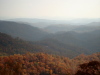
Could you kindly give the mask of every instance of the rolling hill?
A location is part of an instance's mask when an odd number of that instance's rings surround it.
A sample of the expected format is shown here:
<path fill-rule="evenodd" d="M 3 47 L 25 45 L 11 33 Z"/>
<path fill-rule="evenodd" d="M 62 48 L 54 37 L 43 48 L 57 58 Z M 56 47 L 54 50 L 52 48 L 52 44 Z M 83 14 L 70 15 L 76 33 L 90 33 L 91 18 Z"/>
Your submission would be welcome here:
<path fill-rule="evenodd" d="M 95 31 L 83 33 L 78 33 L 70 31 L 71 32 L 58 33 L 50 37 L 49 38 L 58 40 L 62 43 L 71 45 L 83 48 L 87 49 L 89 49 L 87 50 L 91 52 L 89 53 L 100 52 L 100 45 L 99 47 L 100 41 L 100 30 L 95 30 Z"/>
<path fill-rule="evenodd" d="M 63 30 L 63 32 L 74 31 L 79 33 L 88 32 L 95 31 L 96 30 L 100 30 L 100 22 L 91 22 L 93 23 L 85 24 L 78 25 L 66 24 L 56 24 L 45 27 L 44 29 L 52 33 L 62 32 Z"/>
<path fill-rule="evenodd" d="M 86 54 L 90 54 L 96 52 L 100 52 L 100 45 L 99 47 L 100 41 L 100 30 L 98 29 L 91 31 L 82 33 L 78 33 L 74 31 L 62 32 L 58 32 L 54 34 L 53 33 L 49 33 L 45 31 L 42 29 L 32 26 L 28 25 L 28 24 L 16 22 L 4 21 L 0 21 L 0 32 L 8 34 L 15 38 L 18 37 L 24 40 L 29 41 L 30 41 L 28 46 L 28 44 L 24 46 L 24 43 L 22 46 L 22 50 L 21 51 L 23 50 L 24 52 L 23 48 L 25 49 L 25 50 L 24 54 L 26 51 L 33 52 L 35 51 L 32 51 L 32 49 L 35 49 L 35 46 L 40 48 L 38 50 L 36 47 L 36 52 L 38 51 L 42 51 L 50 54 L 54 54 L 63 56 L 67 56 L 71 58 L 76 56 L 82 53 Z M 15 46 L 12 48 L 17 48 L 17 44 L 19 44 L 19 45 L 18 48 L 21 44 L 18 43 L 13 45 L 15 45 Z M 17 51 L 19 52 L 15 51 L 15 53 L 23 53 L 23 52 Z M 6 50 L 5 48 L 6 48 L 4 45 L 4 50 Z M 8 46 L 7 45 L 8 50 L 10 47 L 9 48 L 8 47 L 9 45 Z M 7 41 L 6 39 L 3 40 Z M 10 44 L 10 46 L 11 46 L 12 44 Z M 3 38 L 5 38 L 4 36 Z M 9 43 L 8 41 L 8 45 Z M 2 46 L 2 43 L 1 44 Z"/>
<path fill-rule="evenodd" d="M 49 39 L 41 40 L 43 41 L 33 42 L 33 44 L 43 46 L 45 48 L 45 52 L 50 54 L 61 55 L 59 56 L 64 56 L 72 58 L 76 56 L 78 56 L 78 55 L 83 53 L 84 54 L 91 54 L 87 49 L 77 46 L 66 43 L 66 44 L 57 40 L 58 39 L 51 38 L 47 38 Z"/>
<path fill-rule="evenodd" d="M 14 37 L 19 37 L 25 40 L 33 41 L 40 40 L 44 37 L 45 37 L 50 33 L 45 32 L 45 31 L 36 27 L 34 27 L 30 25 L 23 23 L 14 22 L 8 21 L 0 21 L 0 32 L 9 34 L 10 35 Z"/>
<path fill-rule="evenodd" d="M 46 39 L 41 41 L 35 42 L 31 42 L 25 41 L 17 37 L 18 38 L 12 38 L 11 36 L 4 33 L 0 33 L 0 54 L 1 56 L 4 55 L 20 54 L 23 54 L 27 52 L 33 52 L 31 53 L 41 52 L 51 54 L 63 56 L 68 56 L 66 57 L 72 58 L 79 55 L 80 54 L 84 53 L 85 54 L 89 54 L 89 53 L 86 49 L 77 47 L 75 46 L 70 45 L 66 44 L 64 44 L 55 39 Z"/>
<path fill-rule="evenodd" d="M 18 38 L 14 38 L 9 35 L 8 35 L 4 33 L 1 33 L 0 31 L 0 56 L 4 55 L 8 55 L 19 54 L 23 54 L 27 52 L 35 52 L 33 53 L 38 52 L 43 52 L 43 47 L 38 45 L 34 45 L 30 43 L 27 41 L 25 41 L 17 37 Z"/>

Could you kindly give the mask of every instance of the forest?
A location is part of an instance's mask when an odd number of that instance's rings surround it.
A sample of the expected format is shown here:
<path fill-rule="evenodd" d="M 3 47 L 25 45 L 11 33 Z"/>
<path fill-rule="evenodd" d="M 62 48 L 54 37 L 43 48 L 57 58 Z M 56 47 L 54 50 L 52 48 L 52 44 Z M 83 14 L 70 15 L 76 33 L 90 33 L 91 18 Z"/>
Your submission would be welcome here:
<path fill-rule="evenodd" d="M 52 55 L 44 53 L 25 53 L 27 54 L 19 55 L 21 54 L 16 54 L 8 56 L 1 56 L 0 59 L 0 75 L 99 75 L 100 73 L 100 53 L 95 53 L 91 55 L 85 55 L 83 54 L 72 59 L 70 59 L 66 57 L 62 56 Z"/>
<path fill-rule="evenodd" d="M 24 23 L 14 22 L 4 21 L 0 21 L 0 75 L 100 75 L 100 45 L 99 47 L 100 41 L 100 31 L 98 27 L 98 24 L 94 31 L 92 31 L 84 32 L 84 25 L 83 27 L 83 31 L 80 32 L 82 33 L 77 33 L 81 31 L 80 30 L 76 31 L 72 31 L 64 32 L 63 31 L 55 33 L 51 33 L 47 31 Z"/>
<path fill-rule="evenodd" d="M 100 75 L 100 0 L 0 0 L 0 75 Z"/>
<path fill-rule="evenodd" d="M 4 33 L 0 33 L 0 75 L 99 75 L 100 73 L 100 52 L 89 55 L 81 54 L 77 56 L 72 58 L 73 55 L 67 55 L 67 54 L 65 55 L 70 57 L 68 57 L 62 56 L 60 53 L 60 55 L 55 52 L 55 51 L 51 52 L 48 50 L 44 50 L 46 49 L 42 46 L 37 44 L 33 44 L 36 43 L 26 41 L 21 39 L 17 37 L 18 38 L 12 38 L 11 36 Z M 53 54 L 54 52 L 57 54 Z M 58 50 L 60 49 L 58 48 L 57 48 Z M 51 44 L 52 46 L 52 43 Z"/>
<path fill-rule="evenodd" d="M 78 56 L 78 55 L 83 53 L 84 54 L 92 54 L 98 52 L 100 52 L 100 45 L 99 47 L 100 41 L 100 22 L 95 22 L 84 25 L 74 25 L 63 24 L 57 25 L 58 24 L 53 25 L 53 26 L 51 31 L 50 28 L 48 26 L 44 28 L 40 28 L 33 26 L 34 24 L 27 23 L 23 22 L 10 21 L 6 21 L 2 20 L 0 22 L 0 32 L 11 36 L 12 37 L 7 39 L 6 40 L 7 36 L 5 37 L 1 35 L 4 39 L 6 42 L 7 40 L 9 45 L 5 46 L 2 44 L 0 44 L 4 46 L 3 48 L 11 49 L 12 51 L 12 49 L 17 52 L 14 53 L 24 53 L 22 52 L 21 51 L 25 51 L 24 54 L 27 51 L 29 51 L 34 52 L 39 50 L 40 51 L 42 50 L 47 53 L 51 54 L 55 54 L 72 58 Z M 56 33 L 52 33 L 53 30 L 59 30 Z M 12 38 L 13 39 L 12 44 L 8 42 Z M 19 48 L 25 49 L 20 51 L 19 50 L 18 52 Z M 36 50 L 38 48 L 42 48 L 40 49 Z M 14 46 L 11 48 L 10 47 L 10 46 Z M 41 24 L 38 25 L 42 25 L 42 22 Z M 62 29 L 65 28 L 66 30 Z M 8 52 L 11 53 L 13 52 Z M 50 26 L 52 26 L 51 24 Z M 1 38 L 0 40 L 2 40 Z M 23 41 L 24 39 L 24 43 Z M 56 26 L 56 29 L 55 27 Z M 69 31 L 66 31 L 67 30 Z M 34 47 L 33 46 L 34 44 Z M 8 47 L 10 48 L 7 48 Z M 30 48 L 32 49 L 29 49 Z M 26 51 L 25 50 L 26 49 Z"/>

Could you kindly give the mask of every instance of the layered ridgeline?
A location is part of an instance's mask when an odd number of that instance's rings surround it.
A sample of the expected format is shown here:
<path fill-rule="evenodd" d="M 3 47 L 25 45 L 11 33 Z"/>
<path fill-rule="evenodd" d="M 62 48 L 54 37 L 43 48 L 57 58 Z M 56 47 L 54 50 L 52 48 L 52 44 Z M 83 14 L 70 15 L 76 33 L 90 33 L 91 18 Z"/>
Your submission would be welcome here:
<path fill-rule="evenodd" d="M 92 22 L 88 24 L 84 24 L 84 23 L 79 25 L 75 24 L 76 25 L 66 24 L 60 24 L 62 23 L 58 24 L 53 24 L 49 26 L 43 28 L 46 30 L 52 33 L 61 32 L 73 31 L 81 33 L 86 32 L 90 32 L 96 30 L 100 30 L 100 22 Z"/>
<path fill-rule="evenodd" d="M 79 33 L 71 31 L 67 32 L 61 32 L 53 34 L 54 33 L 49 33 L 43 30 L 36 27 L 34 27 L 24 23 L 11 22 L 7 21 L 0 21 L 0 62 L 0 75 L 83 75 L 81 74 L 88 75 L 99 75 L 100 73 L 100 45 L 100 30 L 98 29 L 91 31 L 83 33 Z M 95 54 L 89 55 L 83 55 L 86 54 L 90 54 L 93 53 Z M 94 53 L 94 52 L 98 52 L 99 53 Z M 66 56 L 68 57 L 63 57 Z M 25 40 L 22 40 L 23 39 Z M 32 53 L 29 53 L 30 52 Z M 82 54 L 83 53 L 85 54 Z M 80 54 L 82 55 L 79 55 Z M 73 59 L 70 59 L 71 58 Z"/>
<path fill-rule="evenodd" d="M 45 40 L 36 42 L 31 42 L 25 41 L 17 37 L 18 38 L 14 38 L 9 35 L 8 35 L 4 33 L 0 33 L 0 54 L 2 55 L 6 55 L 19 54 L 23 54 L 27 52 L 35 52 L 33 53 L 37 52 L 41 52 L 57 55 L 70 57 L 71 58 L 76 56 L 82 53 L 89 54 L 89 52 L 85 49 L 70 45 L 66 44 L 64 44 L 58 41 L 58 40 L 53 39 L 51 40 L 52 39 L 47 40 L 49 39 Z"/>
<path fill-rule="evenodd" d="M 63 57 L 52 55 L 47 54 L 43 53 L 37 53 L 31 54 L 33 53 L 29 53 L 25 54 L 22 55 L 18 54 L 8 56 L 4 56 L 0 57 L 0 75 L 99 75 L 100 73 L 100 53 L 97 53 L 90 55 L 87 56 L 82 54 L 82 55 L 79 56 L 74 58 L 75 59 L 70 59 L 66 57 Z M 80 64 L 80 68 L 79 66 Z"/>
<path fill-rule="evenodd" d="M 53 25 L 59 25 L 57 26 L 61 25 L 70 25 L 68 24 L 75 25 L 83 25 L 88 24 L 94 22 L 100 22 L 100 18 L 90 19 L 80 19 L 66 20 L 51 20 L 45 19 L 31 18 L 16 18 L 14 19 L 8 19 L 8 21 L 22 22 L 26 23 L 26 22 L 32 25 L 32 26 L 36 26 L 37 27 L 42 28 Z M 67 26 L 63 29 L 66 30 L 64 29 L 68 27 L 69 28 L 68 26 Z M 63 27 L 59 28 L 62 29 L 62 28 Z M 53 29 L 53 31 L 54 31 L 54 30 Z"/>
<path fill-rule="evenodd" d="M 48 37 L 50 38 L 58 40 L 62 43 L 72 45 L 78 47 L 84 48 L 85 49 L 83 50 L 88 49 L 88 51 L 92 52 L 90 53 L 96 52 L 100 52 L 100 45 L 99 47 L 100 41 L 100 30 L 96 30 L 94 31 L 82 33 L 79 33 L 70 31 L 70 32 L 56 33 L 55 35 Z"/>
<path fill-rule="evenodd" d="M 34 45 L 30 43 L 27 41 L 25 41 L 19 38 L 12 38 L 11 36 L 4 33 L 1 33 L 0 31 L 0 56 L 7 55 L 19 54 L 23 54 L 29 52 L 35 52 L 33 53 L 38 52 L 43 52 L 43 47 L 38 45 Z"/>
<path fill-rule="evenodd" d="M 30 44 L 42 46 L 44 51 L 44 52 L 52 54 L 52 53 L 55 54 L 67 56 L 66 55 L 69 57 L 72 57 L 77 56 L 77 55 L 82 53 L 86 54 L 90 54 L 96 52 L 100 52 L 100 45 L 99 47 L 100 41 L 100 34 L 99 23 L 93 23 L 86 26 L 86 27 L 82 26 L 80 26 L 82 30 L 79 31 L 80 32 L 82 33 L 78 33 L 74 31 L 64 32 L 58 32 L 54 34 L 53 33 L 49 33 L 45 30 L 32 26 L 29 25 L 29 24 L 14 22 L 4 21 L 0 21 L 0 32 L 9 34 L 10 35 L 14 37 L 18 37 L 27 41 L 32 41 L 30 42 L 32 43 Z M 84 32 L 83 30 L 87 30 L 89 29 L 90 31 L 91 27 L 92 26 L 96 26 L 93 31 L 93 28 L 92 27 L 92 31 Z M 33 41 L 34 41 L 36 42 L 31 42 Z M 78 29 L 80 29 L 79 27 Z M 95 24 L 97 25 L 94 25 Z M 87 27 L 88 26 L 88 29 Z"/>
<path fill-rule="evenodd" d="M 42 39 L 42 38 L 47 36 L 49 33 L 48 33 L 43 30 L 36 27 L 34 27 L 28 24 L 15 22 L 7 21 L 0 21 L 0 32 L 6 33 L 14 37 L 19 37 L 25 40 L 33 41 L 36 40 L 34 41 L 38 40 Z"/>

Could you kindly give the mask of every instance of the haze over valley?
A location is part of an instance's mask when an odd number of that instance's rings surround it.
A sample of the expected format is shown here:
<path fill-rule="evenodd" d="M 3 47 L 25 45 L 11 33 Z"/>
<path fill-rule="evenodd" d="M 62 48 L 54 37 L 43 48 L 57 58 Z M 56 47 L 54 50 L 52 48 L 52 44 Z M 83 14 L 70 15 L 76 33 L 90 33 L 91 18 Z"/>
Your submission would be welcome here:
<path fill-rule="evenodd" d="M 62 56 L 62 55 L 70 57 L 73 57 L 83 53 L 86 54 L 90 54 L 95 52 L 99 52 L 100 50 L 100 45 L 99 47 L 100 41 L 99 42 L 100 34 L 100 22 L 94 22 L 84 25 L 58 25 L 48 26 L 43 28 L 39 28 L 31 25 L 28 23 L 19 22 L 7 21 L 0 21 L 0 32 L 5 33 L 12 36 L 14 38 L 20 37 L 18 38 L 22 39 L 26 41 L 30 41 L 33 44 L 43 46 L 47 51 L 44 52 L 49 53 L 57 54 Z M 67 54 L 68 52 L 68 56 Z"/>
<path fill-rule="evenodd" d="M 100 24 L 100 0 L 5 0 L 0 0 L 0 75 L 100 75 Z"/>

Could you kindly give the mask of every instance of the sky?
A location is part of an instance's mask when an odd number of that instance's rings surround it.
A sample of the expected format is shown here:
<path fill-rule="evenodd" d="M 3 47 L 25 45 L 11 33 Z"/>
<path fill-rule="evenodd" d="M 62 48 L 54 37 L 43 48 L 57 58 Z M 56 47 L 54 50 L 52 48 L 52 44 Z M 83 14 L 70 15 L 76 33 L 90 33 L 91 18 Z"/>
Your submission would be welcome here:
<path fill-rule="evenodd" d="M 64 20 L 68 19 L 83 18 L 100 18 L 100 0 L 0 0 L 0 19 L 18 18 L 33 18 L 48 19 L 57 19 Z"/>

